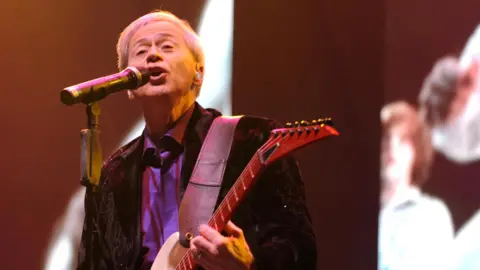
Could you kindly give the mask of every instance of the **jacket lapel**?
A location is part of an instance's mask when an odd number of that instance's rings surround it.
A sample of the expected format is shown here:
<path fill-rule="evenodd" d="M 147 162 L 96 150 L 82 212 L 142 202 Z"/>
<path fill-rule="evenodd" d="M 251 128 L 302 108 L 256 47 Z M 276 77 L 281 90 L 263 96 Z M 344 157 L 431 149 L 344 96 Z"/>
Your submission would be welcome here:
<path fill-rule="evenodd" d="M 119 222 L 114 222 L 116 216 L 113 216 L 113 220 L 107 221 L 111 226 L 110 230 L 114 233 L 111 245 L 114 251 L 116 260 L 124 265 L 136 264 L 140 263 L 142 257 L 141 250 L 142 244 L 141 225 L 141 177 L 143 170 L 141 160 L 141 156 L 143 148 L 143 138 L 139 137 L 123 152 L 119 155 L 116 168 L 112 178 L 120 182 L 112 186 L 112 191 L 113 201 L 110 210 L 114 212 L 113 214 L 117 216 Z"/>

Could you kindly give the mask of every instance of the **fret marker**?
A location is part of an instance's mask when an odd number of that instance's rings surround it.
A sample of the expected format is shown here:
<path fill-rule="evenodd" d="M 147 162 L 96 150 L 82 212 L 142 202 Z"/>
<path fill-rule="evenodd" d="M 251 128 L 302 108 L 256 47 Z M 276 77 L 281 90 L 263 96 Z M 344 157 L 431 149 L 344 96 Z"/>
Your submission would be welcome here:
<path fill-rule="evenodd" d="M 246 189 L 246 187 L 244 181 L 241 181 L 243 188 L 244 192 Z"/>
<path fill-rule="evenodd" d="M 238 197 L 235 189 L 233 189 L 236 201 L 238 202 Z"/>
<path fill-rule="evenodd" d="M 252 171 L 250 165 L 249 167 L 249 171 L 252 178 L 254 178 L 254 175 Z"/>
<path fill-rule="evenodd" d="M 226 201 L 227 205 L 229 211 L 231 212 L 231 209 L 228 198 Z"/>

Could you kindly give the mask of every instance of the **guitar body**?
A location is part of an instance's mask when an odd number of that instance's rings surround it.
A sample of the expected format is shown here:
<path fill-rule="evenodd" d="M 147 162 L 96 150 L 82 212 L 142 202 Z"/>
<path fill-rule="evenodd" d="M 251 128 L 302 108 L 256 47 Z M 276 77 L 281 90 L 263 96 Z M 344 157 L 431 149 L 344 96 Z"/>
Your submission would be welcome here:
<path fill-rule="evenodd" d="M 159 252 L 156 257 L 151 269 L 152 270 L 175 270 L 177 266 L 189 249 L 184 248 L 179 242 L 179 231 L 170 236 L 162 246 Z"/>

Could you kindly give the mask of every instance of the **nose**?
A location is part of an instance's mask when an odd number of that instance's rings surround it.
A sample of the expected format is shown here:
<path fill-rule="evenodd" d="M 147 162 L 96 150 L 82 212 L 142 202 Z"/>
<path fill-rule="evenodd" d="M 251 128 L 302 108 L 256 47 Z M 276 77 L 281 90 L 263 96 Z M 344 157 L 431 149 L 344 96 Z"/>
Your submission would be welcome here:
<path fill-rule="evenodd" d="M 160 53 L 152 46 L 153 47 L 149 50 L 147 58 L 147 63 L 154 63 L 163 60 L 163 59 Z"/>

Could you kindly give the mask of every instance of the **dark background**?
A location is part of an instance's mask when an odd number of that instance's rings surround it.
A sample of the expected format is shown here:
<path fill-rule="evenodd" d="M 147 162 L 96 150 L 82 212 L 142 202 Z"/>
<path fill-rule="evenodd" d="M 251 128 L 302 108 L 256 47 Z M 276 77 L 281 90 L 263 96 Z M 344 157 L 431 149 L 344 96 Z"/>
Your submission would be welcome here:
<path fill-rule="evenodd" d="M 391 101 L 402 97 L 414 103 L 420 85 L 435 59 L 446 53 L 460 51 L 475 26 L 480 3 L 420 0 L 416 1 L 340 1 L 330 0 L 308 1 L 242 1 L 235 2 L 234 60 L 233 67 L 233 113 L 262 115 L 282 121 L 308 120 L 323 116 L 332 116 L 342 136 L 317 143 L 297 153 L 307 189 L 308 202 L 318 240 L 319 260 L 318 269 L 375 269 L 376 261 L 379 153 L 379 110 L 385 99 Z M 157 8 L 167 9 L 197 26 L 204 1 L 172 0 L 168 1 L 88 0 L 77 2 L 54 0 L 1 1 L 0 30 L 4 37 L 0 42 L 2 57 L 2 94 L 0 109 L 3 142 L 0 168 L 3 184 L 1 191 L 0 246 L 2 269 L 41 269 L 54 221 L 61 215 L 72 194 L 79 186 L 79 131 L 86 126 L 84 111 L 81 106 L 66 107 L 59 103 L 59 91 L 69 85 L 116 72 L 115 44 L 119 33 L 131 21 L 147 12 Z M 445 197 L 459 224 L 469 216 L 477 204 L 472 193 L 473 177 L 470 170 L 460 169 L 439 158 L 428 190 Z M 111 154 L 140 116 L 140 109 L 120 93 L 102 101 L 101 129 L 104 155 Z"/>

